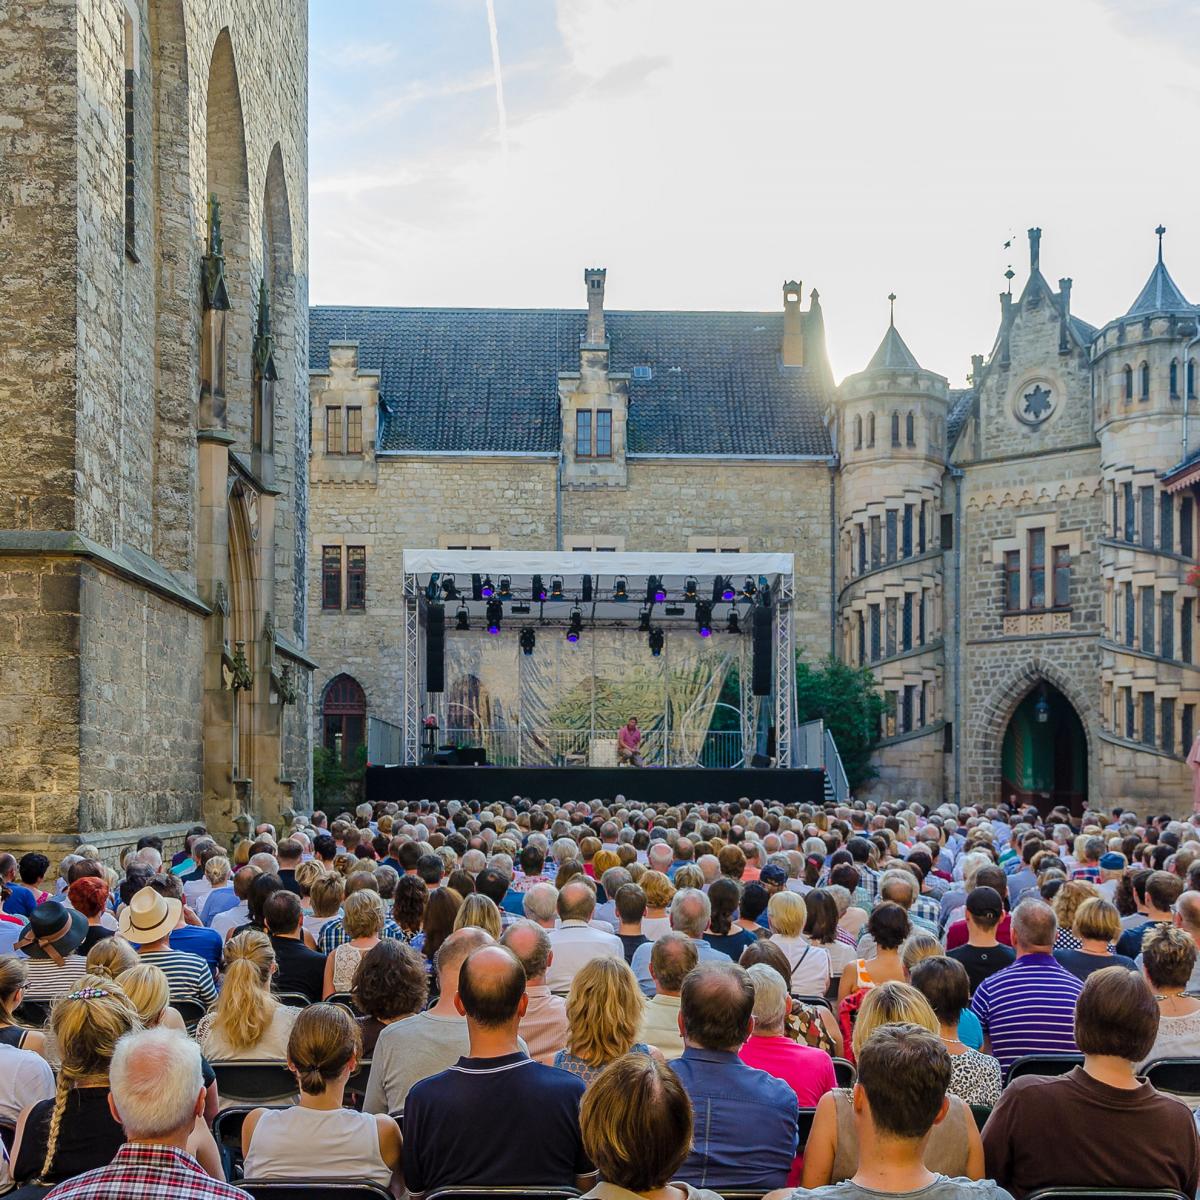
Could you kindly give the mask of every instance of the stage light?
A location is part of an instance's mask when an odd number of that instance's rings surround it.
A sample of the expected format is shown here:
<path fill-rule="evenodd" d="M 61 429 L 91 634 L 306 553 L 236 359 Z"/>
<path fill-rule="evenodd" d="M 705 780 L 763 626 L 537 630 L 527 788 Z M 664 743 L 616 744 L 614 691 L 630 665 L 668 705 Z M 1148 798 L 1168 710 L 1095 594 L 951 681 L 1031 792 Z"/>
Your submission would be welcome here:
<path fill-rule="evenodd" d="M 486 575 L 483 579 L 480 589 L 480 598 L 485 599 L 490 599 L 494 593 L 494 587 L 490 575 Z"/>
<path fill-rule="evenodd" d="M 550 599 L 555 600 L 561 600 L 564 598 L 563 591 L 563 581 L 561 577 L 557 576 L 553 576 L 551 580 L 550 591 Z"/>
<path fill-rule="evenodd" d="M 545 601 L 547 597 L 545 588 L 541 574 L 536 574 L 532 576 L 531 587 L 532 600 L 540 602 Z"/>
<path fill-rule="evenodd" d="M 458 608 L 456 618 L 456 629 L 460 631 L 466 631 L 470 629 L 469 618 L 469 612 L 465 603 Z"/>
<path fill-rule="evenodd" d="M 427 599 L 431 604 L 437 601 L 439 588 L 438 586 L 439 574 L 433 573 L 425 588 L 425 594 Z"/>
<path fill-rule="evenodd" d="M 666 593 L 660 576 L 652 575 L 647 578 L 646 603 L 649 605 L 664 602 Z"/>
<path fill-rule="evenodd" d="M 686 577 L 684 584 L 684 593 L 685 599 L 692 601 L 696 600 L 698 587 L 697 581 L 695 577 Z"/>
<path fill-rule="evenodd" d="M 665 640 L 664 631 L 660 628 L 655 627 L 649 631 L 648 639 L 648 643 L 651 654 L 655 657 L 659 657 L 662 652 Z"/>
<path fill-rule="evenodd" d="M 709 638 L 712 632 L 711 623 L 712 605 L 706 601 L 697 601 L 695 609 L 695 619 L 699 635 L 703 638 Z"/>
<path fill-rule="evenodd" d="M 742 590 L 742 595 L 748 598 L 753 598 L 757 592 L 757 588 L 755 582 L 751 577 L 747 576 L 744 582 Z"/>
<path fill-rule="evenodd" d="M 487 632 L 494 636 L 499 634 L 503 615 L 503 606 L 499 599 L 493 598 L 488 602 L 486 612 Z"/>
<path fill-rule="evenodd" d="M 575 643 L 579 640 L 582 630 L 582 613 L 577 605 L 571 610 L 570 621 L 566 636 L 568 642 Z"/>
<path fill-rule="evenodd" d="M 529 627 L 525 627 L 520 631 L 519 640 L 520 649 L 525 656 L 531 656 L 534 650 L 536 643 L 536 634 L 533 628 Z"/>
<path fill-rule="evenodd" d="M 476 573 L 471 575 L 471 584 L 472 600 L 478 602 L 483 598 L 482 591 L 482 576 Z"/>
<path fill-rule="evenodd" d="M 638 628 L 640 632 L 650 632 L 651 610 L 648 606 L 640 610 L 639 619 L 639 624 Z"/>
<path fill-rule="evenodd" d="M 614 586 L 614 600 L 623 602 L 628 599 L 628 588 L 627 579 L 624 575 L 615 577 Z"/>
<path fill-rule="evenodd" d="M 735 591 L 730 577 L 723 577 L 720 579 L 721 589 L 721 599 L 724 601 L 732 601 L 735 597 Z"/>
<path fill-rule="evenodd" d="M 501 576 L 499 582 L 499 588 L 497 594 L 501 600 L 508 600 L 512 599 L 511 582 L 510 576 Z"/>
<path fill-rule="evenodd" d="M 736 608 L 732 608 L 727 619 L 727 632 L 731 634 L 741 634 L 739 615 Z"/>
<path fill-rule="evenodd" d="M 456 599 L 458 596 L 455 577 L 452 573 L 443 577 L 441 586 L 445 598 L 449 600 Z"/>

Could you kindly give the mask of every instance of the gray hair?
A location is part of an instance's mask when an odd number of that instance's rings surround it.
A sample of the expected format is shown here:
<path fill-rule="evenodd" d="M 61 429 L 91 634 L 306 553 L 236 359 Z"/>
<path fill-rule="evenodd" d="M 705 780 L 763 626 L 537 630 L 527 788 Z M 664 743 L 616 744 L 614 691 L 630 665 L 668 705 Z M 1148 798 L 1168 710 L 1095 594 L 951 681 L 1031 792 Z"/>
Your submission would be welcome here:
<path fill-rule="evenodd" d="M 675 893 L 670 906 L 670 923 L 671 929 L 693 938 L 700 938 L 708 926 L 711 915 L 710 901 L 705 893 L 697 889 L 681 889 Z"/>
<path fill-rule="evenodd" d="M 919 895 L 919 886 L 915 877 L 908 870 L 886 870 L 879 882 L 879 890 L 881 897 L 900 904 L 906 908 L 910 908 Z M 898 900 L 894 893 L 897 886 L 903 887 L 907 891 L 908 897 L 907 902 Z"/>
<path fill-rule="evenodd" d="M 560 837 L 555 840 L 550 849 L 553 860 L 557 867 L 580 856 L 577 843 L 569 837 Z"/>
<path fill-rule="evenodd" d="M 127 1139 L 145 1140 L 164 1137 L 192 1124 L 199 1097 L 204 1087 L 200 1051 L 196 1042 L 174 1030 L 154 1028 L 125 1034 L 116 1043 L 109 1071 L 111 1094 Z"/>
<path fill-rule="evenodd" d="M 761 1033 L 782 1029 L 787 1013 L 788 989 L 778 971 L 764 963 L 757 963 L 746 969 L 754 990 L 754 1006 L 753 1013 L 756 1027 Z"/>
<path fill-rule="evenodd" d="M 462 855 L 461 868 L 474 876 L 484 870 L 487 864 L 487 858 L 480 849 L 469 849 Z"/>
<path fill-rule="evenodd" d="M 275 856 L 266 852 L 261 852 L 251 856 L 246 865 L 255 867 L 265 874 L 273 874 L 278 875 L 279 865 Z"/>
<path fill-rule="evenodd" d="M 610 899 L 614 897 L 621 886 L 632 883 L 631 875 L 626 868 L 618 866 L 610 868 L 603 873 L 600 881 L 605 893 Z"/>
<path fill-rule="evenodd" d="M 557 914 L 557 902 L 558 892 L 550 883 L 540 883 L 531 888 L 524 894 L 523 909 L 526 917 L 538 922 L 553 921 Z"/>

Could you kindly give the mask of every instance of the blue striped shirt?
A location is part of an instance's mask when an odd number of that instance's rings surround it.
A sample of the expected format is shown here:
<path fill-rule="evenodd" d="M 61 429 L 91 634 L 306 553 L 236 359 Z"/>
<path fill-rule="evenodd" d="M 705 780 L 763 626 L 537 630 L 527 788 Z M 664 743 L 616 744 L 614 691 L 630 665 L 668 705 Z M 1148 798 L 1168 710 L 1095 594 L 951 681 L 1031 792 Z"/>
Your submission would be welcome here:
<path fill-rule="evenodd" d="M 978 985 L 970 1006 L 982 1023 L 993 1054 L 999 1061 L 1005 1076 L 1015 1060 L 1023 1055 L 1078 1052 L 1074 1036 L 1074 1018 L 1076 1003 L 1083 986 L 1082 981 L 1065 969 L 1049 954 L 1024 954 L 1010 966 L 990 976 Z"/>

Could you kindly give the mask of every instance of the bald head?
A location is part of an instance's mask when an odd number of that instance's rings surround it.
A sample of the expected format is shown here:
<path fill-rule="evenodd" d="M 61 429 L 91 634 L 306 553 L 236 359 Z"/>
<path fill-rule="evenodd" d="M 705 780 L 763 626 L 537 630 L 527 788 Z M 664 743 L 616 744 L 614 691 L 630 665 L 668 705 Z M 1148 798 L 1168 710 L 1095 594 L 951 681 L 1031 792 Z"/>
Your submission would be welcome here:
<path fill-rule="evenodd" d="M 465 959 L 476 950 L 493 944 L 493 939 L 485 930 L 475 927 L 465 927 L 450 934 L 436 953 L 435 962 L 441 993 L 452 993 L 455 989 L 461 967 Z"/>
<path fill-rule="evenodd" d="M 563 921 L 573 920 L 587 922 L 591 920 L 595 909 L 595 895 L 588 883 L 580 879 L 572 879 L 558 892 L 557 907 L 559 918 Z"/>
<path fill-rule="evenodd" d="M 684 979 L 681 991 L 681 1015 L 686 1043 L 699 1048 L 721 1051 L 737 1051 L 750 1035 L 754 1005 L 754 990 L 746 970 L 732 963 L 711 961 L 698 964 Z"/>
<path fill-rule="evenodd" d="M 679 994 L 684 979 L 698 962 L 698 951 L 692 940 L 683 934 L 672 932 L 662 936 L 653 943 L 650 962 L 650 972 L 655 982 L 658 994 L 674 996 Z"/>
<path fill-rule="evenodd" d="M 551 959 L 551 944 L 546 930 L 533 921 L 519 920 L 510 925 L 501 938 L 501 945 L 511 951 L 521 964 L 525 972 L 528 984 L 536 986 L 542 984 Z"/>
<path fill-rule="evenodd" d="M 1011 922 L 1011 937 L 1019 955 L 1023 953 L 1049 953 L 1054 943 L 1057 931 L 1057 919 L 1051 907 L 1040 900 L 1026 900 L 1021 902 L 1013 912 Z"/>
<path fill-rule="evenodd" d="M 1175 910 L 1177 922 L 1182 929 L 1194 937 L 1200 939 L 1200 893 L 1193 891 L 1183 891 L 1175 902 Z"/>
<path fill-rule="evenodd" d="M 711 914 L 711 905 L 705 893 L 697 889 L 684 888 L 676 893 L 670 906 L 670 922 L 672 930 L 688 937 L 697 939 L 702 937 L 708 925 Z"/>
<path fill-rule="evenodd" d="M 459 973 L 456 1006 L 469 1023 L 489 1030 L 517 1024 L 524 1010 L 526 979 L 525 971 L 513 952 L 503 946 L 491 945 L 476 950 L 465 958 Z"/>

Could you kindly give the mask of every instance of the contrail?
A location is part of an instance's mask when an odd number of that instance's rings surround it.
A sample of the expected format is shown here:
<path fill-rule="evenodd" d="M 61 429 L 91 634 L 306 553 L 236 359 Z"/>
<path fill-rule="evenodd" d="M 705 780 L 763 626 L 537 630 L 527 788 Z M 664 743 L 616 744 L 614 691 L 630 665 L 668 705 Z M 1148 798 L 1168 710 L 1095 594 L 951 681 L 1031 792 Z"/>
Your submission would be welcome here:
<path fill-rule="evenodd" d="M 509 151 L 507 119 L 503 87 L 497 25 L 495 13 L 494 0 L 486 0 L 486 4 L 496 96 L 497 116 L 499 137 L 503 156 L 507 160 Z"/>

